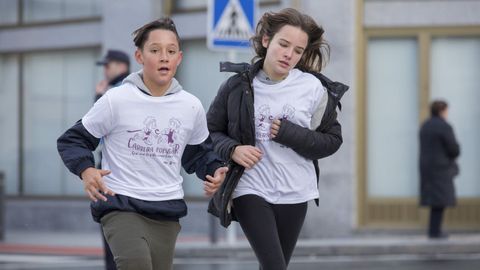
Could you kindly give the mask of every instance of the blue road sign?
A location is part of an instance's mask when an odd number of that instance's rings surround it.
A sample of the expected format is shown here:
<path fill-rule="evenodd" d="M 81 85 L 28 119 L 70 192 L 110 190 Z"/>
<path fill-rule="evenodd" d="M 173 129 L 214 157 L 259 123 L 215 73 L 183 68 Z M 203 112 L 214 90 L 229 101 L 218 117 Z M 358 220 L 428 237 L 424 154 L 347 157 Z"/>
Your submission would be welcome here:
<path fill-rule="evenodd" d="M 250 48 L 249 38 L 254 34 L 255 22 L 255 13 L 257 0 L 209 0 L 208 13 L 208 47 L 213 50 L 230 49 L 246 49 Z"/>

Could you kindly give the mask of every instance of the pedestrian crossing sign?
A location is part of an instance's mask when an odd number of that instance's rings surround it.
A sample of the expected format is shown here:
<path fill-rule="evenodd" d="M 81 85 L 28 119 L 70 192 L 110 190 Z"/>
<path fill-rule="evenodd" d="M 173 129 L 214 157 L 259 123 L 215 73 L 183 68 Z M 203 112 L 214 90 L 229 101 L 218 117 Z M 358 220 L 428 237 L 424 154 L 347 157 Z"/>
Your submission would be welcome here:
<path fill-rule="evenodd" d="M 246 49 L 250 48 L 250 38 L 254 33 L 254 25 L 256 5 L 257 0 L 209 0 L 208 11 L 208 32 L 207 30 L 208 47 L 213 50 L 220 50 L 225 49 L 229 50 L 242 49 Z"/>

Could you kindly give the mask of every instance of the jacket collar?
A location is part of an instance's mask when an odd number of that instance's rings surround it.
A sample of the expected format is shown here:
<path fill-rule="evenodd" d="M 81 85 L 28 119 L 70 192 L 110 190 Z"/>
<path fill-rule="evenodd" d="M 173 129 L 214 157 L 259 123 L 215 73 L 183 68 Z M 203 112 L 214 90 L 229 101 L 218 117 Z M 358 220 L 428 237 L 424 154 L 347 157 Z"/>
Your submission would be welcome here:
<path fill-rule="evenodd" d="M 129 72 L 124 72 L 126 73 L 123 73 L 119 75 L 112 79 L 109 83 L 109 85 L 114 86 L 121 84 L 121 83 L 129 74 Z"/>
<path fill-rule="evenodd" d="M 337 101 L 338 102 L 349 88 L 350 87 L 342 83 L 330 80 L 329 78 L 322 74 L 317 72 L 309 72 L 320 80 L 322 84 Z M 265 60 L 262 58 L 249 66 L 245 72 L 244 72 L 247 76 L 250 83 L 252 83 L 255 77 L 263 66 Z M 339 106 L 341 110 L 341 105 L 339 105 Z"/>
<path fill-rule="evenodd" d="M 251 84 L 253 81 L 253 80 L 258 73 L 261 69 L 263 66 L 264 60 L 263 58 L 250 65 L 248 71 L 247 69 L 248 78 Z"/>
<path fill-rule="evenodd" d="M 347 90 L 349 89 L 349 86 L 339 82 L 330 80 L 329 78 L 322 74 L 317 72 L 308 72 L 318 78 L 321 82 L 322 84 L 337 101 L 339 101 Z M 339 105 L 339 106 L 341 110 L 341 105 Z"/>

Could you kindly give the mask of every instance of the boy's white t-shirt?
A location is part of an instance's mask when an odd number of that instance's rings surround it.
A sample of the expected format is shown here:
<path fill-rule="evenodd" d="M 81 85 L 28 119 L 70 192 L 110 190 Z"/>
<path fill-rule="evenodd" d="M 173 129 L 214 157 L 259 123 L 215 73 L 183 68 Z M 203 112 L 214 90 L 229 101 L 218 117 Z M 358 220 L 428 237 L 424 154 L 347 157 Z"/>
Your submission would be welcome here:
<path fill-rule="evenodd" d="M 187 144 L 193 145 L 202 143 L 208 137 L 208 133 L 205 112 L 201 103 L 195 96 L 183 90 L 169 95 L 158 97 L 149 96 L 143 93 L 134 84 L 124 84 L 109 92 L 99 99 L 86 115 L 82 118 L 82 122 L 88 132 L 97 138 L 103 138 L 104 142 L 102 153 L 102 168 L 112 172 L 103 178 L 107 187 L 118 194 L 149 201 L 161 201 L 184 198 L 182 186 L 183 179 L 180 174 L 182 154 Z"/>
<path fill-rule="evenodd" d="M 239 182 L 233 194 L 234 198 L 244 195 L 251 194 L 258 195 L 270 203 L 281 204 L 290 204 L 303 202 L 318 198 L 317 178 L 312 160 L 304 158 L 290 148 L 273 141 L 270 137 L 270 129 L 273 119 L 286 119 L 303 127 L 311 129 L 312 116 L 319 110 L 324 110 L 326 103 L 322 102 L 325 97 L 326 93 L 320 81 L 314 76 L 294 68 L 283 81 L 275 84 L 266 84 L 255 78 L 253 82 L 254 94 L 255 125 L 256 147 L 260 148 L 263 153 L 262 159 L 250 169 L 246 169 Z"/>

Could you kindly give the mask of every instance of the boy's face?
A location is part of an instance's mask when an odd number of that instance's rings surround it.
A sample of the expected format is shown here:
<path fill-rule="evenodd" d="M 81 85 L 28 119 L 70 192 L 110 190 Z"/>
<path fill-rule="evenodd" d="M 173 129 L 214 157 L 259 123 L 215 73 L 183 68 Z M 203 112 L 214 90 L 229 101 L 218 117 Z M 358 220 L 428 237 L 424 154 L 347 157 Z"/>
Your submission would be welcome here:
<path fill-rule="evenodd" d="M 146 41 L 142 49 L 137 49 L 135 55 L 137 62 L 143 66 L 144 80 L 150 84 L 155 84 L 152 86 L 160 88 L 169 87 L 170 83 L 176 72 L 178 66 L 182 59 L 182 53 L 180 50 L 176 35 L 172 31 L 159 29 L 150 32 Z"/>

